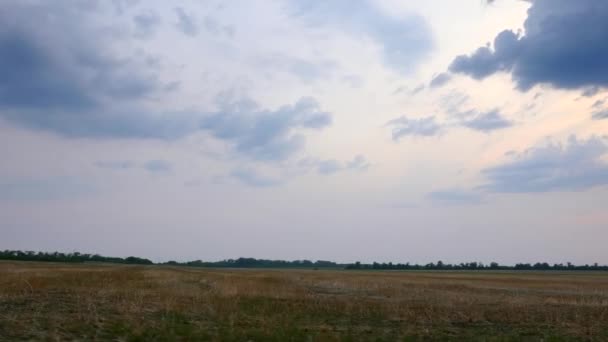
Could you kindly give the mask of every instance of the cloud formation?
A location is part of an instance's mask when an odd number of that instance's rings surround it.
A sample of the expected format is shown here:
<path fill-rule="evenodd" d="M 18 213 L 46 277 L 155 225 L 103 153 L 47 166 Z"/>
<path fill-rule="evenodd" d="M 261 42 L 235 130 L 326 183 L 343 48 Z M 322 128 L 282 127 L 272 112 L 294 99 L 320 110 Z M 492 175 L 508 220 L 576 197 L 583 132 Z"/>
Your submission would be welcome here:
<path fill-rule="evenodd" d="M 167 90 L 157 79 L 155 69 L 131 56 L 116 56 L 111 48 L 117 38 L 111 29 L 99 25 L 88 17 L 104 9 L 95 3 L 88 6 L 71 6 L 63 2 L 51 5 L 44 2 L 27 2 L 9 1 L 0 13 L 0 20 L 3 24 L 0 28 L 0 66 L 0 117 L 11 122 L 28 128 L 49 131 L 66 137 L 152 139 L 175 140 L 204 130 L 217 138 L 232 143 L 240 154 L 259 160 L 282 160 L 302 148 L 305 140 L 301 130 L 320 129 L 330 124 L 331 116 L 319 109 L 319 105 L 313 98 L 303 98 L 293 105 L 285 105 L 273 111 L 262 109 L 250 99 L 220 102 L 218 111 L 206 112 L 193 110 L 188 112 L 183 111 L 163 112 L 144 105 L 145 100 Z M 158 24 L 159 19 L 150 11 L 133 18 L 143 35 Z M 193 18 L 180 8 L 176 8 L 180 28 L 188 35 L 197 34 Z"/>
<path fill-rule="evenodd" d="M 439 74 L 433 78 L 429 84 L 430 89 L 431 88 L 436 88 L 440 87 L 444 85 L 451 80 L 451 75 L 448 73 L 444 73 Z"/>
<path fill-rule="evenodd" d="M 170 138 L 182 135 L 196 127 L 177 113 L 157 114 L 149 113 L 136 104 L 162 89 L 155 72 L 130 55 L 114 56 L 111 47 L 115 39 L 113 31 L 103 26 L 96 25 L 90 18 L 99 8 L 95 4 L 75 6 L 62 2 L 50 5 L 45 2 L 13 2 L 9 1 L 0 13 L 0 21 L 4 24 L 0 28 L 0 76 L 0 117 L 12 122 L 29 128 L 45 130 L 72 137 L 143 137 Z"/>
<path fill-rule="evenodd" d="M 367 170 L 370 166 L 370 164 L 365 157 L 361 155 L 356 155 L 352 160 L 345 162 L 341 162 L 337 160 L 333 159 L 316 161 L 312 164 L 316 164 L 316 168 L 318 173 L 325 175 L 329 175 L 334 174 L 341 171 L 353 170 L 358 171 L 363 171 Z"/>
<path fill-rule="evenodd" d="M 502 116 L 502 114 L 496 109 L 490 111 L 486 112 L 480 113 L 473 112 L 473 116 L 464 119 L 461 124 L 465 127 L 478 131 L 485 132 L 489 132 L 510 127 L 514 124 Z"/>
<path fill-rule="evenodd" d="M 211 114 L 202 119 L 200 128 L 207 131 L 214 137 L 231 143 L 236 151 L 255 160 L 283 160 L 302 148 L 306 139 L 299 131 L 304 130 L 319 130 L 331 124 L 331 115 L 321 110 L 319 105 L 315 99 L 307 97 L 302 98 L 292 105 L 285 105 L 273 111 L 260 109 L 256 103 L 250 100 L 223 103 L 217 112 Z"/>
<path fill-rule="evenodd" d="M 186 12 L 183 8 L 178 7 L 174 9 L 178 20 L 176 24 L 175 23 L 176 28 L 184 34 L 188 36 L 194 37 L 194 36 L 198 35 L 199 31 L 198 25 L 195 18 L 191 15 Z"/>
<path fill-rule="evenodd" d="M 602 109 L 604 110 L 599 110 L 594 113 L 593 112 L 592 118 L 596 120 L 601 120 L 608 119 L 608 109 Z"/>
<path fill-rule="evenodd" d="M 155 34 L 162 22 L 160 16 L 156 13 L 152 11 L 147 11 L 136 15 L 132 18 L 136 29 L 136 36 L 140 38 L 150 38 Z"/>
<path fill-rule="evenodd" d="M 516 33 L 510 30 L 505 30 L 496 36 L 493 47 L 481 47 L 471 54 L 458 56 L 454 59 L 449 68 L 452 72 L 465 74 L 476 79 L 482 79 L 498 72 L 510 73 L 519 90 L 526 91 L 538 84 L 548 84 L 556 88 L 567 89 L 575 89 L 584 88 L 595 89 L 608 86 L 608 47 L 605 43 L 608 39 L 608 2 L 601 0 L 570 1 L 566 0 L 537 0 L 532 2 L 524 26 L 525 30 L 524 34 Z"/>
<path fill-rule="evenodd" d="M 170 162 L 163 160 L 149 160 L 143 164 L 143 168 L 148 171 L 152 173 L 169 173 L 172 169 L 172 165 Z"/>
<path fill-rule="evenodd" d="M 234 169 L 230 174 L 230 176 L 238 180 L 244 184 L 249 186 L 256 187 L 270 187 L 279 185 L 283 183 L 281 179 L 269 177 L 261 174 L 257 171 L 255 169 L 243 167 Z"/>
<path fill-rule="evenodd" d="M 392 128 L 392 139 L 396 141 L 406 136 L 434 136 L 439 134 L 443 127 L 438 123 L 436 121 L 434 116 L 430 116 L 417 119 L 409 119 L 404 116 L 391 120 L 386 125 Z"/>
<path fill-rule="evenodd" d="M 429 54 L 433 46 L 433 41 L 430 27 L 423 17 L 416 15 L 410 15 L 406 17 L 397 17 L 386 14 L 369 0 L 351 1 L 347 0 L 319 1 L 296 0 L 288 2 L 293 16 L 305 19 L 309 24 L 314 26 L 327 25 L 343 30 L 349 34 L 363 35 L 373 40 L 382 48 L 384 60 L 388 66 L 401 72 L 410 73 L 414 71 L 416 66 Z"/>
<path fill-rule="evenodd" d="M 485 169 L 481 172 L 489 181 L 479 189 L 491 192 L 504 193 L 526 193 L 560 191 L 577 191 L 608 184 L 608 164 L 601 159 L 608 151 L 608 145 L 605 139 L 595 136 L 585 140 L 580 140 L 572 135 L 565 144 L 550 143 L 546 145 L 534 147 L 523 152 L 512 154 L 512 160 L 504 164 Z"/>

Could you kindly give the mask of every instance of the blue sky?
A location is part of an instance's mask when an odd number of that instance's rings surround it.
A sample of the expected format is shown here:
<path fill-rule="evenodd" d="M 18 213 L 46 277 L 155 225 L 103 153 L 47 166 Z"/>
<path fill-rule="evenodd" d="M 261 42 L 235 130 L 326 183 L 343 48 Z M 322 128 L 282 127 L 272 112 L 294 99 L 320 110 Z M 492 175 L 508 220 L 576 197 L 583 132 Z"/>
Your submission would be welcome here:
<path fill-rule="evenodd" d="M 603 0 L 465 1 L 406 2 L 393 0 L 323 1 L 278 0 L 260 1 L 42 1 L 7 0 L 0 9 L 0 249 L 79 251 L 124 256 L 133 254 L 158 260 L 217 259 L 245 256 L 265 258 L 419 262 L 462 261 L 607 263 L 608 215 L 602 205 L 608 198 L 608 6 Z"/>

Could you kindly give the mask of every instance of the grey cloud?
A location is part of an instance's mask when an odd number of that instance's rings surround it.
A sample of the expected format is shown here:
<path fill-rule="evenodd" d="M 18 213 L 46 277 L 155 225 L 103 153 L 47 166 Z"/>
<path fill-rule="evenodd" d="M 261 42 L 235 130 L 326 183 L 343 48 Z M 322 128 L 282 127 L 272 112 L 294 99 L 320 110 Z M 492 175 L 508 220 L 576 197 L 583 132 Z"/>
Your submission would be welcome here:
<path fill-rule="evenodd" d="M 587 97 L 592 97 L 599 93 L 600 92 L 600 88 L 596 86 L 591 86 L 593 87 L 588 87 L 584 89 L 583 88 L 582 96 Z"/>
<path fill-rule="evenodd" d="M 320 174 L 328 175 L 347 170 L 352 170 L 363 171 L 369 168 L 370 164 L 365 157 L 361 155 L 356 155 L 352 160 L 345 163 L 339 161 L 334 159 L 318 161 L 317 169 Z"/>
<path fill-rule="evenodd" d="M 566 144 L 549 144 L 532 148 L 524 152 L 512 156 L 512 160 L 504 164 L 482 170 L 482 174 L 489 181 L 479 189 L 491 192 L 506 193 L 527 193 L 557 191 L 577 191 L 608 184 L 608 165 L 600 159 L 608 152 L 608 146 L 604 138 L 592 137 L 586 140 L 579 140 L 572 135 Z"/>
<path fill-rule="evenodd" d="M 134 16 L 133 19 L 136 29 L 136 36 L 142 38 L 149 38 L 153 36 L 156 32 L 161 23 L 161 18 L 157 13 L 150 11 L 144 12 Z"/>
<path fill-rule="evenodd" d="M 431 81 L 429 85 L 430 88 L 437 88 L 442 86 L 449 82 L 451 79 L 451 75 L 447 73 L 440 73 L 440 74 L 434 77 Z"/>
<path fill-rule="evenodd" d="M 592 108 L 599 108 L 603 107 L 606 102 L 606 99 L 601 99 L 603 100 L 596 100 L 592 106 Z"/>
<path fill-rule="evenodd" d="M 422 84 L 421 84 L 410 91 L 410 95 L 414 95 L 417 94 L 425 89 L 425 86 Z"/>
<path fill-rule="evenodd" d="M 481 47 L 470 55 L 457 56 L 448 69 L 453 72 L 466 74 L 476 79 L 482 79 L 497 72 L 509 72 L 520 90 L 526 91 L 537 84 L 549 84 L 557 88 L 568 89 L 584 88 L 589 95 L 599 88 L 608 86 L 608 47 L 605 43 L 608 39 L 608 2 L 601 0 L 570 1 L 566 0 L 539 0 L 533 1 L 524 24 L 525 34 L 517 34 L 509 30 L 502 31 L 495 39 L 493 49 L 489 47 Z"/>
<path fill-rule="evenodd" d="M 353 159 L 345 162 L 334 159 L 321 160 L 317 159 L 311 159 L 311 158 L 300 160 L 297 164 L 298 166 L 306 171 L 311 170 L 316 170 L 320 174 L 325 175 L 329 175 L 344 171 L 366 171 L 371 165 L 363 155 L 355 155 Z"/>
<path fill-rule="evenodd" d="M 167 173 L 171 171 L 172 169 L 172 165 L 170 162 L 163 160 L 149 160 L 143 164 L 143 168 L 148 171 L 154 173 Z"/>
<path fill-rule="evenodd" d="M 478 131 L 485 132 L 490 132 L 495 130 L 504 129 L 513 126 L 513 122 L 505 118 L 498 108 L 483 112 L 475 109 L 468 109 L 466 106 L 469 100 L 469 96 L 458 91 L 452 91 L 440 99 L 439 104 L 441 107 L 449 116 L 453 120 L 455 125 L 461 126 Z"/>
<path fill-rule="evenodd" d="M 442 129 L 441 125 L 436 122 L 434 116 L 431 116 L 418 119 L 409 119 L 403 115 L 402 117 L 392 120 L 387 123 L 387 126 L 392 127 L 392 138 L 396 141 L 405 136 L 433 136 L 439 134 Z"/>
<path fill-rule="evenodd" d="M 63 3 L 52 4 L 31 2 L 7 2 L 0 14 L 0 21 L 4 23 L 0 30 L 0 80 L 0 117 L 29 128 L 49 130 L 67 136 L 118 137 L 138 137 L 159 136 L 152 130 L 160 129 L 160 136 L 170 136 L 177 132 L 166 131 L 188 123 L 175 123 L 172 115 L 147 115 L 131 104 L 150 95 L 160 88 L 155 75 L 147 70 L 134 59 L 113 57 L 108 51 L 107 45 L 114 39 L 107 28 L 92 26 L 89 16 L 103 8 L 71 6 Z M 113 106 L 122 110 L 116 111 Z"/>
<path fill-rule="evenodd" d="M 208 16 L 203 18 L 204 29 L 205 27 L 206 31 L 214 35 L 226 35 L 230 37 L 234 35 L 235 31 L 234 27 L 227 25 L 221 25 L 215 18 Z"/>
<path fill-rule="evenodd" d="M 363 171 L 368 169 L 371 165 L 366 158 L 362 155 L 356 155 L 352 160 L 347 162 L 345 167 L 346 169 L 359 170 Z"/>
<path fill-rule="evenodd" d="M 329 113 L 320 110 L 319 105 L 313 98 L 302 98 L 293 105 L 284 106 L 272 111 L 259 109 L 256 104 L 251 101 L 243 101 L 235 103 L 226 103 L 216 112 L 209 115 L 203 119 L 200 127 L 208 132 L 216 138 L 232 143 L 237 152 L 257 160 L 281 160 L 285 159 L 302 148 L 305 138 L 298 132 L 303 129 L 321 129 L 331 123 L 331 117 Z"/>
<path fill-rule="evenodd" d="M 88 23 L 87 16 L 92 14 L 90 10 L 72 8 L 65 4 L 30 3 L 9 1 L 0 13 L 0 19 L 3 23 L 0 33 L 0 48 L 3 52 L 0 56 L 0 108 L 8 108 L 56 110 L 90 109 L 98 107 L 106 100 L 123 100 L 142 97 L 156 89 L 155 75 L 137 68 L 134 60 L 114 58 L 106 52 L 106 45 L 113 38 L 103 28 L 95 27 Z"/>
<path fill-rule="evenodd" d="M 192 37 L 198 35 L 199 31 L 198 25 L 195 18 L 189 14 L 181 7 L 178 7 L 174 9 L 178 19 L 178 21 L 176 24 L 176 28 L 184 34 Z"/>
<path fill-rule="evenodd" d="M 488 112 L 477 114 L 474 118 L 465 119 L 462 123 L 462 125 L 468 128 L 479 131 L 488 132 L 501 129 L 507 128 L 512 126 L 514 124 L 512 122 L 504 118 L 499 111 L 495 109 Z"/>
<path fill-rule="evenodd" d="M 592 118 L 595 120 L 601 120 L 608 119 L 608 109 L 602 109 L 604 110 L 600 110 L 594 113 L 593 112 Z"/>
<path fill-rule="evenodd" d="M 233 170 L 230 175 L 244 184 L 254 187 L 269 187 L 281 185 L 283 182 L 282 180 L 270 177 L 265 176 L 260 174 L 255 170 L 250 168 L 238 168 Z"/>
<path fill-rule="evenodd" d="M 433 46 L 433 41 L 430 27 L 423 17 L 415 15 L 399 18 L 385 14 L 368 0 L 352 1 L 348 0 L 320 1 L 313 1 L 297 0 L 288 3 L 294 16 L 305 19 L 312 25 L 332 25 L 349 33 L 366 36 L 372 39 L 382 47 L 384 59 L 387 65 L 402 72 L 411 73 L 415 68 L 429 53 Z"/>
<path fill-rule="evenodd" d="M 318 172 L 326 175 L 335 173 L 343 169 L 342 163 L 336 160 L 331 159 L 333 160 L 325 160 L 319 161 L 318 166 Z"/>
<path fill-rule="evenodd" d="M 52 4 L 8 1 L 0 14 L 0 50 L 4 52 L 0 56 L 0 117 L 28 128 L 53 132 L 67 137 L 108 138 L 141 138 L 174 140 L 204 130 L 219 138 L 233 143 L 238 152 L 256 159 L 275 160 L 283 159 L 303 147 L 305 138 L 299 132 L 304 129 L 320 129 L 330 124 L 331 118 L 329 114 L 320 110 L 313 99 L 305 98 L 291 106 L 284 106 L 274 111 L 259 109 L 256 105 L 245 107 L 230 103 L 221 104 L 217 112 L 160 112 L 144 108 L 141 103 L 157 91 L 166 91 L 165 87 L 157 81 L 155 75 L 146 72 L 149 66 L 130 59 L 113 57 L 107 44 L 113 43 L 114 36 L 106 36 L 107 28 L 94 27 L 88 16 L 103 10 L 94 6 L 90 8 L 71 7 L 64 3 Z M 186 14 L 176 10 L 186 18 Z"/>

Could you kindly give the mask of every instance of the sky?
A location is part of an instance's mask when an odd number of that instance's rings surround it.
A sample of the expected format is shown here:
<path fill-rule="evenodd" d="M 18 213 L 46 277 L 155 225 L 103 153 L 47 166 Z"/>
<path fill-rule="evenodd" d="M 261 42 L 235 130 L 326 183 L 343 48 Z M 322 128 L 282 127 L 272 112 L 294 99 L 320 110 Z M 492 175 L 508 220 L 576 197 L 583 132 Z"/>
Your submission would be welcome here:
<path fill-rule="evenodd" d="M 3 0 L 0 4 L 0 249 L 97 253 L 114 256 L 134 255 L 159 261 L 212 260 L 242 257 L 378 262 L 536 262 L 608 263 L 608 212 L 603 208 L 608 199 L 608 6 L 605 0 L 461 0 L 409 1 L 389 0 L 139 1 L 135 0 L 81 1 Z"/>

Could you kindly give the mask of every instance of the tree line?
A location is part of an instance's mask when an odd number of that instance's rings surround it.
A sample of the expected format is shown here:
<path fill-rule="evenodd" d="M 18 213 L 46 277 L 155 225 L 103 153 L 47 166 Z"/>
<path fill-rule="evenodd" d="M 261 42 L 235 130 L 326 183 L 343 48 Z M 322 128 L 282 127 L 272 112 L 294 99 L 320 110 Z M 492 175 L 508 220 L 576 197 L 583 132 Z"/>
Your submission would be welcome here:
<path fill-rule="evenodd" d="M 359 262 L 346 265 L 345 269 L 354 270 L 534 270 L 583 271 L 608 271 L 608 266 L 595 263 L 591 265 L 587 264 L 583 265 L 575 265 L 569 262 L 565 264 L 561 263 L 550 264 L 546 262 L 538 262 L 533 264 L 529 263 L 518 263 L 513 266 L 509 265 L 501 265 L 495 262 L 487 264 L 480 262 L 473 262 L 454 264 L 447 264 L 439 261 L 436 263 L 430 263 L 422 265 L 409 263 L 403 264 L 399 263 L 395 264 L 391 263 L 379 263 L 375 262 L 370 264 L 363 264 Z"/>
<path fill-rule="evenodd" d="M 569 262 L 565 264 L 560 263 L 550 264 L 546 262 L 528 263 L 520 263 L 513 265 L 501 265 L 495 262 L 485 264 L 481 262 L 471 262 L 455 264 L 444 263 L 440 261 L 426 264 L 394 263 L 380 263 L 376 262 L 370 263 L 339 263 L 322 260 L 313 261 L 307 260 L 296 260 L 292 261 L 249 258 L 238 258 L 211 262 L 199 260 L 183 262 L 171 261 L 155 264 L 162 265 L 219 268 L 288 268 L 311 269 L 335 269 L 358 270 L 546 270 L 569 271 L 608 271 L 608 266 L 595 264 L 575 265 Z M 11 250 L 0 251 L 0 260 L 55 262 L 79 263 L 92 262 L 126 264 L 151 265 L 155 263 L 148 259 L 131 256 L 126 258 L 102 256 L 98 254 L 82 254 L 78 252 L 69 253 L 53 252 L 42 252 Z"/>
<path fill-rule="evenodd" d="M 125 264 L 137 264 L 150 265 L 154 263 L 151 260 L 132 256 L 126 258 L 102 256 L 98 254 L 82 254 L 78 252 L 69 253 L 53 252 L 40 252 L 13 250 L 0 251 L 0 260 L 34 261 L 49 262 L 81 263 L 88 262 L 112 263 Z"/>

